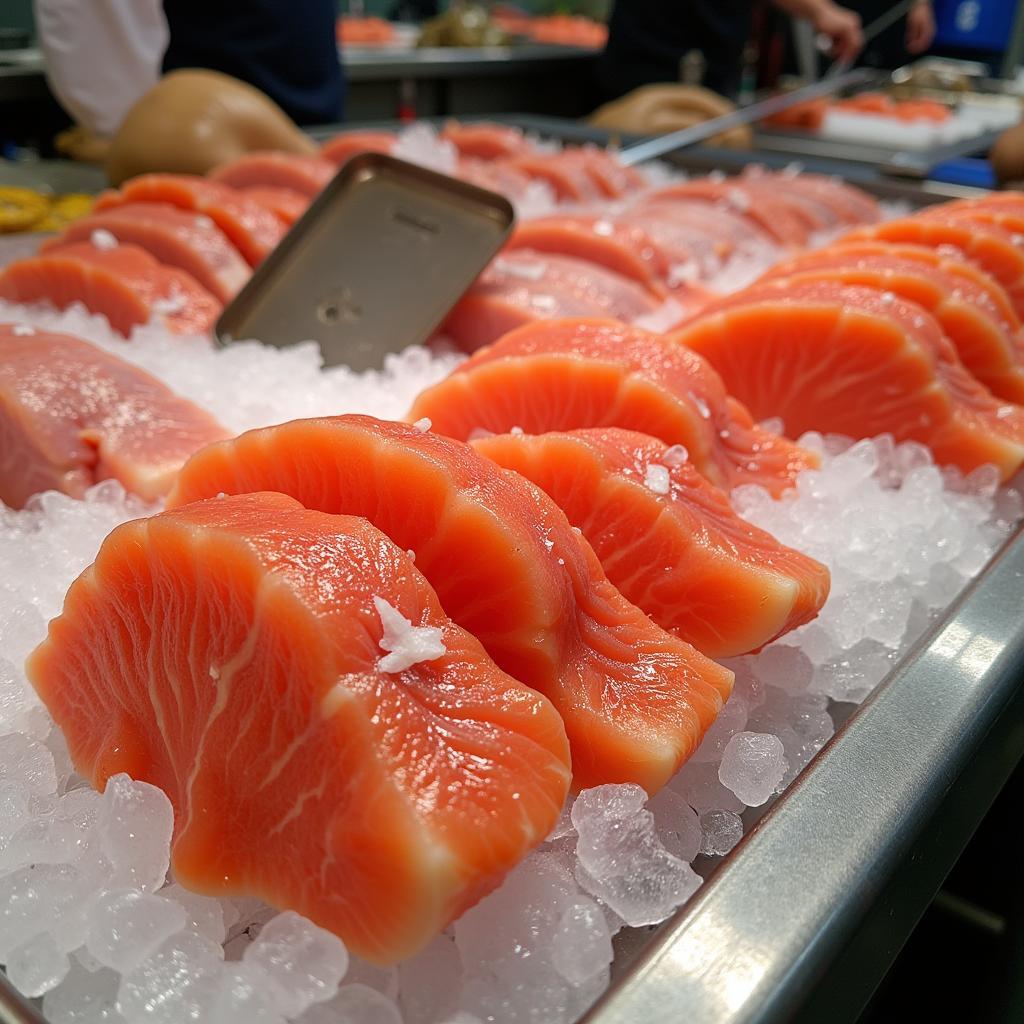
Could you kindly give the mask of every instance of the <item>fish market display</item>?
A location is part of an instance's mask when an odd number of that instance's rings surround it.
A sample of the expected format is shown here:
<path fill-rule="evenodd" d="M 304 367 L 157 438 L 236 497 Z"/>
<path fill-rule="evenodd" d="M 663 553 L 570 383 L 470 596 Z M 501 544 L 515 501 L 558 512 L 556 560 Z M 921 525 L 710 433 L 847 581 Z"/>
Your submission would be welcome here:
<path fill-rule="evenodd" d="M 528 435 L 524 433 L 487 436 L 472 442 L 477 452 L 532 481 L 549 494 L 593 547 L 612 583 L 660 625 L 716 659 L 752 652 L 816 616 L 828 593 L 828 571 L 822 566 L 736 516 L 723 491 L 708 483 L 687 460 L 687 450 L 635 432 L 611 428 Z"/>
<path fill-rule="evenodd" d="M 78 338 L 39 331 L 27 325 L 0 326 L 0 501 L 13 508 L 21 508 L 32 495 L 53 489 L 78 498 L 101 480 L 114 479 L 148 501 L 167 493 L 185 459 L 201 447 L 225 436 L 226 431 L 201 409 L 172 393 L 161 381 Z"/>
<path fill-rule="evenodd" d="M 172 867 L 179 881 L 203 893 L 259 896 L 296 909 L 339 934 L 358 954 L 385 961 L 415 952 L 543 838 L 558 818 L 569 783 L 568 750 L 561 721 L 547 700 L 497 669 L 474 638 L 451 621 L 411 558 L 362 518 L 315 513 L 282 494 L 267 493 L 200 502 L 120 526 L 105 541 L 94 564 L 75 582 L 47 639 L 28 660 L 28 675 L 65 732 L 75 764 L 99 788 L 120 773 L 158 785 L 175 807 Z"/>
<path fill-rule="evenodd" d="M 168 502 L 171 506 L 221 494 L 268 490 L 285 492 L 313 509 L 367 518 L 402 548 L 411 551 L 450 617 L 479 639 L 495 662 L 516 678 L 547 696 L 562 715 L 572 750 L 574 786 L 630 781 L 656 792 L 695 748 L 730 692 L 731 674 L 656 626 L 610 584 L 592 551 L 551 500 L 521 477 L 506 473 L 468 446 L 433 432 L 365 417 L 342 417 L 301 421 L 249 433 L 203 450 L 186 466 Z"/>
<path fill-rule="evenodd" d="M 787 787 L 834 733 L 830 701 L 861 701 L 987 561 L 1024 512 L 1014 475 L 1024 458 L 1024 427 L 1014 391 L 1021 374 L 1019 196 L 952 204 L 887 222 L 875 201 L 840 182 L 788 172 L 680 181 L 664 170 L 623 171 L 609 154 L 561 150 L 496 128 L 447 126 L 444 139 L 417 125 L 394 136 L 395 155 L 509 190 L 522 227 L 452 316 L 471 357 L 444 346 L 411 348 L 374 373 L 322 368 L 315 344 L 211 346 L 207 333 L 221 301 L 191 276 L 104 227 L 0 271 L 0 343 L 9 353 L 0 385 L 0 431 L 19 440 L 0 522 L 0 964 L 54 1024 L 94 1019 L 120 1024 L 241 1021 L 573 1024 L 608 985 L 614 933 L 665 921 L 739 840 L 759 809 Z M 205 182 L 187 176 L 146 178 L 102 199 L 100 217 L 139 205 L 163 207 L 231 247 L 248 272 L 332 175 L 336 162 L 273 156 L 246 157 Z M 177 463 L 191 456 L 162 509 L 174 469 L 151 469 L 166 449 Z"/>

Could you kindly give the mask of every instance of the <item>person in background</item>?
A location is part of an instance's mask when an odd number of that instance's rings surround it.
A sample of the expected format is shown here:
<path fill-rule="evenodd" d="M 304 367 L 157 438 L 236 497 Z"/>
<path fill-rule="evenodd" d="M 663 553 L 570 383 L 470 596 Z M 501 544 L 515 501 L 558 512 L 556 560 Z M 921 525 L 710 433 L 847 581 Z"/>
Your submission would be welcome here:
<path fill-rule="evenodd" d="M 81 140 L 104 140 L 113 137 L 131 106 L 160 79 L 160 61 L 168 42 L 168 28 L 158 0 L 96 0 L 87 4 L 70 0 L 34 0 L 34 16 L 39 44 L 44 56 L 46 76 L 52 92 L 76 124 Z"/>
<path fill-rule="evenodd" d="M 251 84 L 271 98 L 299 125 L 330 124 L 343 119 L 344 85 L 336 38 L 337 0 L 164 0 L 163 6 L 171 37 L 163 58 L 163 72 L 188 67 L 220 71 Z"/>
<path fill-rule="evenodd" d="M 188 67 L 218 70 L 251 84 L 271 98 L 298 124 L 334 123 L 343 116 L 344 86 L 335 33 L 336 0 L 89 0 L 34 0 L 35 21 L 51 90 L 74 120 L 82 138 L 101 141 L 113 138 L 130 108 L 157 83 L 163 72 Z"/>
<path fill-rule="evenodd" d="M 867 42 L 857 63 L 867 66 L 890 69 L 901 66 L 929 49 L 935 37 L 936 25 L 931 0 L 919 0 L 905 16 Z M 848 0 L 850 7 L 858 13 L 865 25 L 869 25 L 893 6 L 891 0 Z"/>
<path fill-rule="evenodd" d="M 741 82 L 743 53 L 751 28 L 752 0 L 616 0 L 610 20 L 608 41 L 598 63 L 599 86 L 605 99 L 614 99 L 644 85 L 659 82 L 677 82 L 680 77 L 680 61 L 689 51 L 698 50 L 704 55 L 705 69 L 702 85 L 726 97 L 736 98 Z M 858 14 L 829 0 L 772 0 L 775 5 L 791 15 L 808 19 L 819 34 L 829 37 L 834 59 L 854 58 L 862 48 L 861 20 Z"/>

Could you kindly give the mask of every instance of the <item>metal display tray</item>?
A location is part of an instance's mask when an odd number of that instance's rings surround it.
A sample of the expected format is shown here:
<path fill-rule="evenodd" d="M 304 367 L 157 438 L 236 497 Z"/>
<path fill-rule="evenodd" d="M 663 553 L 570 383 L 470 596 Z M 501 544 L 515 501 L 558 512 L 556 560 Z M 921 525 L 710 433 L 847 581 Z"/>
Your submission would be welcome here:
<path fill-rule="evenodd" d="M 612 985 L 585 1017 L 583 1024 L 816 1024 L 854 1022 L 1024 753 L 1024 532 L 1022 528 L 1002 546 L 986 567 L 824 747 L 739 844 L 714 868 L 697 895 L 654 930 L 628 930 L 617 936 Z M 813 158 L 807 169 L 843 174 L 877 196 L 925 205 L 978 191 L 951 186 L 885 181 L 862 166 Z M 754 160 L 778 167 L 789 161 L 774 154 L 695 148 L 673 156 L 673 163 L 692 171 L 735 170 Z M 609 143 L 608 135 L 571 121 L 512 115 L 487 118 L 568 142 Z M 42 1017 L 0 977 L 0 1024 L 45 1024 Z"/>

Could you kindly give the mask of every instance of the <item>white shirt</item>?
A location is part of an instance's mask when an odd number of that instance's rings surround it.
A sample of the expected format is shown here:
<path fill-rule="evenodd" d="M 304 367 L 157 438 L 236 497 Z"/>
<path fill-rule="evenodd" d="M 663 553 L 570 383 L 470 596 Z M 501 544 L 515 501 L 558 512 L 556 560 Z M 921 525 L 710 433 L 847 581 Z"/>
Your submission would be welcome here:
<path fill-rule="evenodd" d="M 46 75 L 51 89 L 77 123 L 99 136 L 112 137 L 135 102 L 159 80 L 161 61 L 168 42 L 168 31 L 161 0 L 34 0 L 36 26 L 46 65 Z"/>

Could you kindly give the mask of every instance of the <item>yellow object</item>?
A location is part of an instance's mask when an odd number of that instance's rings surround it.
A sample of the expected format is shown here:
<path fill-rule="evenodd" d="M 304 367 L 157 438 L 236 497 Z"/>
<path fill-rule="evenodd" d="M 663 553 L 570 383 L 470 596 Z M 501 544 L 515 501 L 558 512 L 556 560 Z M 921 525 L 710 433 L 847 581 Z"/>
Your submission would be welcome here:
<path fill-rule="evenodd" d="M 50 204 L 46 197 L 30 189 L 11 187 L 0 187 L 0 232 L 9 233 L 30 230 L 35 223 L 45 217 L 48 212 Z"/>
<path fill-rule="evenodd" d="M 30 189 L 13 187 L 0 187 L 0 233 L 61 231 L 71 222 L 89 213 L 93 205 L 93 197 L 86 194 L 68 194 L 56 197 L 48 196 Z"/>

